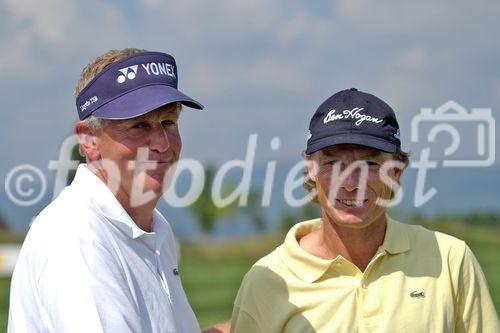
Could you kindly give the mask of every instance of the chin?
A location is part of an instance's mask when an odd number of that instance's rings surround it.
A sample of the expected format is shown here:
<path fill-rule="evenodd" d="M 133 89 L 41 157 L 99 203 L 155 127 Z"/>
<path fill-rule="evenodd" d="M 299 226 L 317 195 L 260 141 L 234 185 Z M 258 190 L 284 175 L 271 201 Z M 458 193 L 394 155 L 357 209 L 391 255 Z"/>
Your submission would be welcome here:
<path fill-rule="evenodd" d="M 362 219 L 355 217 L 351 217 L 345 218 L 347 217 L 343 217 L 341 218 L 334 218 L 333 220 L 336 225 L 344 227 L 355 228 L 362 228 L 366 227 L 368 223 L 363 219 Z"/>
<path fill-rule="evenodd" d="M 146 193 L 151 193 L 152 191 L 155 195 L 155 197 L 160 197 L 163 193 L 163 185 L 164 183 L 162 178 L 153 176 L 148 174 L 143 178 L 142 187 L 142 189 L 137 188 L 137 192 L 140 192 L 147 195 L 149 197 Z"/>
<path fill-rule="evenodd" d="M 156 190 L 160 188 L 160 189 L 164 186 L 165 180 L 166 172 L 160 171 L 158 171 L 154 170 L 157 172 L 146 172 L 145 177 L 145 185 L 144 183 L 145 188 L 148 188 L 152 190 Z"/>
<path fill-rule="evenodd" d="M 160 182 L 156 180 L 150 180 L 146 182 L 144 186 L 144 192 L 151 191 L 152 191 L 160 195 L 162 195 L 164 191 L 164 189 L 163 182 Z"/>
<path fill-rule="evenodd" d="M 363 228 L 372 223 L 373 221 L 369 215 L 363 214 L 355 214 L 351 212 L 347 212 L 335 209 L 334 211 L 330 211 L 329 216 L 331 221 L 335 224 L 342 227 L 355 228 Z"/>

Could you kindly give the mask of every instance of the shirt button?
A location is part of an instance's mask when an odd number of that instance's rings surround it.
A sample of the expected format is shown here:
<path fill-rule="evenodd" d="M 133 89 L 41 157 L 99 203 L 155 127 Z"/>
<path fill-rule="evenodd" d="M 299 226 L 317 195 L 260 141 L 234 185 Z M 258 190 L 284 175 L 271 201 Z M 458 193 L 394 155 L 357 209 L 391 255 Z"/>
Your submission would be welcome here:
<path fill-rule="evenodd" d="M 368 284 L 364 283 L 362 283 L 362 287 L 363 289 L 367 289 L 368 288 Z"/>

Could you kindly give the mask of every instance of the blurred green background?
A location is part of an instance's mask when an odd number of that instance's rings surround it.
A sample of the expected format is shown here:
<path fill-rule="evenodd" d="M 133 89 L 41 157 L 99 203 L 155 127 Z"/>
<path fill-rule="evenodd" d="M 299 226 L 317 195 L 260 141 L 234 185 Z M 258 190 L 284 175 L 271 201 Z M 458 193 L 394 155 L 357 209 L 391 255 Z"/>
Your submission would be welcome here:
<path fill-rule="evenodd" d="M 182 244 L 182 253 L 180 269 L 184 286 L 189 299 L 202 327 L 206 327 L 216 323 L 228 320 L 231 315 L 233 301 L 237 292 L 243 276 L 254 262 L 280 244 L 284 236 L 284 229 L 289 228 L 290 219 L 283 218 L 282 232 L 221 241 L 206 239 Z M 462 217 L 437 216 L 431 219 L 417 216 L 411 222 L 421 224 L 431 229 L 438 230 L 455 236 L 466 241 L 477 257 L 486 275 L 491 293 L 498 313 L 500 306 L 500 258 L 499 254 L 500 244 L 500 217 L 492 214 L 470 214 Z M 0 331 L 6 331 L 8 311 L 8 299 L 10 278 L 0 278 Z M 7 237 L 3 232 L 0 241 L 18 241 L 20 237 L 12 236 Z"/>

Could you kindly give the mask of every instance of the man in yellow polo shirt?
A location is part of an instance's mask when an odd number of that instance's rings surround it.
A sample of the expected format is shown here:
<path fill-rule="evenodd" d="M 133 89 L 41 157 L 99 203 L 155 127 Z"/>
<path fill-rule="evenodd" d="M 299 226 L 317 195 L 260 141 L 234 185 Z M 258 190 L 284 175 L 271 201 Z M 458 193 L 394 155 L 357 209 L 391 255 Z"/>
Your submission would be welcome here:
<path fill-rule="evenodd" d="M 232 319 L 232 332 L 329 332 L 500 332 L 497 315 L 482 270 L 468 246 L 462 241 L 451 236 L 395 221 L 387 216 L 386 207 L 395 194 L 401 176 L 408 163 L 408 154 L 401 150 L 399 127 L 393 110 L 379 98 L 353 88 L 335 94 L 322 103 L 312 118 L 305 157 L 307 166 L 305 185 L 314 201 L 321 205 L 321 218 L 296 224 L 289 232 L 283 244 L 271 253 L 257 262 L 245 276 L 236 299 Z"/>

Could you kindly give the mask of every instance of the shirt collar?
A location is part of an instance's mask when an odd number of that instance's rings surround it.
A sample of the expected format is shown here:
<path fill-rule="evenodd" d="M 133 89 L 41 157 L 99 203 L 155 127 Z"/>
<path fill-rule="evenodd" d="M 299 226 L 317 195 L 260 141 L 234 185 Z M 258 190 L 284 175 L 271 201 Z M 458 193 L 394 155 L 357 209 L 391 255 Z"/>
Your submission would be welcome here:
<path fill-rule="evenodd" d="M 156 234 L 156 238 L 155 245 L 156 249 L 160 249 L 162 245 L 165 240 L 166 239 L 169 232 L 170 228 L 167 221 L 157 209 L 155 208 L 153 212 L 153 229 Z"/>
<path fill-rule="evenodd" d="M 151 233 L 147 233 L 136 225 L 132 219 L 118 201 L 106 184 L 89 169 L 86 164 L 79 164 L 75 177 L 71 185 L 76 187 L 83 188 L 88 195 L 89 200 L 99 213 L 105 217 L 130 238 L 135 239 L 141 237 L 151 238 Z M 156 209 L 153 210 L 153 230 L 156 234 L 155 239 L 156 247 L 162 244 L 166 236 L 166 221 Z"/>
<path fill-rule="evenodd" d="M 383 244 L 380 246 L 379 251 L 384 250 L 391 254 L 396 254 L 403 253 L 410 250 L 410 245 L 408 233 L 407 228 L 404 224 L 393 219 L 387 216 L 387 226 Z"/>
<path fill-rule="evenodd" d="M 280 255 L 283 261 L 295 275 L 305 282 L 311 283 L 322 277 L 334 262 L 346 260 L 340 255 L 333 259 L 328 260 L 317 257 L 307 252 L 301 248 L 297 240 L 307 234 L 321 227 L 321 219 L 319 218 L 296 224 L 288 233 L 283 244 L 279 250 Z M 403 224 L 388 217 L 386 232 L 383 243 L 379 248 L 376 255 L 380 252 L 386 252 L 391 255 L 405 252 L 410 249 L 410 245 L 406 228 Z"/>
<path fill-rule="evenodd" d="M 317 257 L 307 252 L 301 248 L 297 240 L 307 234 L 308 234 L 317 229 L 321 226 L 321 219 L 319 218 L 299 223 L 291 228 L 287 235 L 283 244 L 280 248 L 280 256 L 282 257 L 283 261 L 296 276 L 307 282 L 312 283 L 324 274 L 334 260 L 328 260 Z"/>

